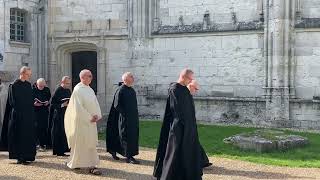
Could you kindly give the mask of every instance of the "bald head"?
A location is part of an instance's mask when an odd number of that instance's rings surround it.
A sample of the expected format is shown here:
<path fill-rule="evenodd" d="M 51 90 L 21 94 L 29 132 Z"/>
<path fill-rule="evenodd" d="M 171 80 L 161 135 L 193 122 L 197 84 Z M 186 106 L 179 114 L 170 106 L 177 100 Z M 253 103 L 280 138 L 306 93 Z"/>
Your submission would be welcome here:
<path fill-rule="evenodd" d="M 31 71 L 31 68 L 26 66 L 24 66 L 20 68 L 20 75 L 21 75 L 27 72 L 27 71 Z"/>
<path fill-rule="evenodd" d="M 200 90 L 200 87 L 197 81 L 196 80 L 192 80 L 191 83 L 190 82 L 187 86 L 189 90 L 192 95 L 195 95 L 198 90 Z"/>
<path fill-rule="evenodd" d="M 127 72 L 122 75 L 122 80 L 125 85 L 129 87 L 133 86 L 134 80 L 133 74 L 131 72 Z"/>
<path fill-rule="evenodd" d="M 89 86 L 92 80 L 92 74 L 90 70 L 86 69 L 85 69 L 83 70 L 79 73 L 79 76 L 82 83 L 88 86 Z"/>
<path fill-rule="evenodd" d="M 194 72 L 190 69 L 183 69 L 180 73 L 178 83 L 184 86 L 186 86 L 191 83 L 191 82 L 194 78 L 193 79 Z"/>
<path fill-rule="evenodd" d="M 20 69 L 19 74 L 20 72 L 20 79 L 23 81 L 27 81 L 25 80 L 29 81 L 31 77 L 32 74 L 31 69 L 30 67 L 24 66 Z"/>
<path fill-rule="evenodd" d="M 61 80 L 61 88 L 62 86 L 65 90 L 66 89 L 70 88 L 71 84 L 71 78 L 68 76 L 63 76 Z"/>

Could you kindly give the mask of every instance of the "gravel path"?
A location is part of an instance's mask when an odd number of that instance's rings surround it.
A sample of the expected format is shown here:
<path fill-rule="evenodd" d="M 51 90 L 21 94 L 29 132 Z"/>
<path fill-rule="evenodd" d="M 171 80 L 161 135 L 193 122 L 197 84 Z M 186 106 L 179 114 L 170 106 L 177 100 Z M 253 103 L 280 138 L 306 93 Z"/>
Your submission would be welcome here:
<path fill-rule="evenodd" d="M 136 157 L 141 161 L 141 165 L 136 165 L 126 164 L 124 160 L 118 161 L 114 161 L 110 156 L 106 154 L 104 149 L 99 148 L 100 160 L 101 160 L 100 165 L 103 175 L 101 177 L 89 175 L 84 171 L 72 171 L 66 168 L 64 164 L 66 158 L 52 156 L 50 151 L 46 152 L 39 152 L 37 155 L 37 161 L 27 166 L 18 165 L 12 160 L 8 160 L 8 153 L 0 152 L 0 180 L 22 180 L 26 179 L 39 180 L 50 180 L 58 179 L 69 180 L 82 180 L 111 179 L 146 180 L 155 180 L 152 176 L 153 168 L 153 161 L 155 157 L 155 151 L 148 149 L 140 149 L 140 155 Z M 320 179 L 320 169 L 290 168 L 261 165 L 235 160 L 231 160 L 222 158 L 210 157 L 211 162 L 214 162 L 214 166 L 205 170 L 203 178 L 205 180 L 216 180 L 220 179 L 231 180 L 236 179 L 240 180 L 253 179 L 315 179 Z"/>

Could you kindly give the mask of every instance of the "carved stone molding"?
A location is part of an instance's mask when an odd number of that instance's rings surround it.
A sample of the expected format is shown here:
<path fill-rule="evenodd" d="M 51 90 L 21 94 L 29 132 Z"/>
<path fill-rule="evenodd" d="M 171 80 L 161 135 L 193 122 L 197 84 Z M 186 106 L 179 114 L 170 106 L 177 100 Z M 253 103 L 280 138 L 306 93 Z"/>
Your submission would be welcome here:
<path fill-rule="evenodd" d="M 320 18 L 301 18 L 301 20 L 297 20 L 295 26 L 295 28 L 320 28 Z"/>
<path fill-rule="evenodd" d="M 262 22 L 260 21 L 252 21 L 250 22 L 237 22 L 236 24 L 230 23 L 226 23 L 222 24 L 214 23 L 209 25 L 205 25 L 205 27 L 203 23 L 196 23 L 189 25 L 179 25 L 173 26 L 165 25 L 161 26 L 156 30 L 158 31 L 153 31 L 152 35 L 168 34 L 189 33 L 200 33 L 215 32 L 219 32 L 240 31 L 261 30 L 263 30 L 264 26 Z"/>

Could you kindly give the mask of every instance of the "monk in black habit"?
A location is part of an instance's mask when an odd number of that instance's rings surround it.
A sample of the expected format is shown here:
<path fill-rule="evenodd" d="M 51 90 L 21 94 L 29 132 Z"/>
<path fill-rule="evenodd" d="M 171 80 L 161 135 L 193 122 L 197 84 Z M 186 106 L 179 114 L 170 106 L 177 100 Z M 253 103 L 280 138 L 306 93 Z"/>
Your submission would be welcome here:
<path fill-rule="evenodd" d="M 10 85 L 8 91 L 8 97 L 1 135 L 0 148 L 3 151 L 9 151 L 9 159 L 17 159 L 17 164 L 21 164 L 26 165 L 35 160 L 36 151 L 35 132 L 34 111 L 32 90 L 31 83 L 27 81 L 30 79 L 32 73 L 29 67 L 24 66 L 20 70 L 20 78 Z"/>
<path fill-rule="evenodd" d="M 201 144 L 200 145 L 200 151 L 201 155 L 202 163 L 201 163 L 204 168 L 207 167 L 211 166 L 213 164 L 209 162 L 208 156 L 207 156 L 205 151 Z M 195 95 L 200 89 L 200 87 L 196 80 L 192 80 L 192 82 L 187 85 L 187 87 L 189 90 L 191 94 L 191 95 Z"/>
<path fill-rule="evenodd" d="M 127 71 L 122 77 L 123 83 L 117 90 L 115 94 L 112 106 L 110 110 L 109 117 L 107 122 L 106 139 L 107 152 L 109 152 L 115 160 L 119 160 L 119 157 L 116 156 L 116 153 L 118 153 L 125 157 L 127 163 L 138 164 L 139 162 L 132 156 L 138 155 L 139 151 L 139 142 L 138 144 L 139 136 L 139 123 L 137 103 L 136 94 L 135 90 L 132 88 L 134 81 L 133 75 Z"/>
<path fill-rule="evenodd" d="M 49 121 L 48 123 L 49 107 L 49 102 L 51 98 L 51 95 L 50 90 L 46 85 L 46 81 L 42 78 L 41 78 L 37 80 L 36 85 L 33 89 L 35 115 L 36 119 L 37 139 L 39 145 L 41 150 L 42 148 L 44 151 L 49 143 L 48 140 L 49 133 L 48 130 Z"/>
<path fill-rule="evenodd" d="M 198 180 L 202 179 L 202 162 L 196 122 L 195 113 L 195 109 L 192 96 L 186 86 L 193 80 L 193 71 L 186 69 L 180 73 L 179 81 L 170 85 L 163 122 L 160 134 L 160 138 L 154 168 L 154 175 L 157 179 L 166 180 Z"/>
<path fill-rule="evenodd" d="M 65 75 L 62 79 L 61 84 L 56 90 L 52 98 L 51 103 L 52 111 L 49 113 L 52 113 L 52 123 L 53 121 L 52 130 L 52 145 L 53 155 L 62 156 L 68 156 L 64 153 L 69 151 L 69 149 L 65 132 L 64 123 L 64 118 L 65 112 L 67 108 L 71 94 L 70 88 L 71 82 L 71 81 L 70 77 L 66 76 Z"/>

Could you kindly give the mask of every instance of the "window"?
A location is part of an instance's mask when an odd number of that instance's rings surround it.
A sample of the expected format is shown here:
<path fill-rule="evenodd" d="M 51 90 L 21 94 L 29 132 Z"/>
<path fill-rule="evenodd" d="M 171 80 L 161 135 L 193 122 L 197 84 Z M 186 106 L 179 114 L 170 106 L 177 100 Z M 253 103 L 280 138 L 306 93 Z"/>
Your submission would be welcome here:
<path fill-rule="evenodd" d="M 26 38 L 25 39 L 26 23 L 26 13 L 24 10 L 16 9 L 10 9 L 10 40 L 14 41 L 25 42 Z"/>

